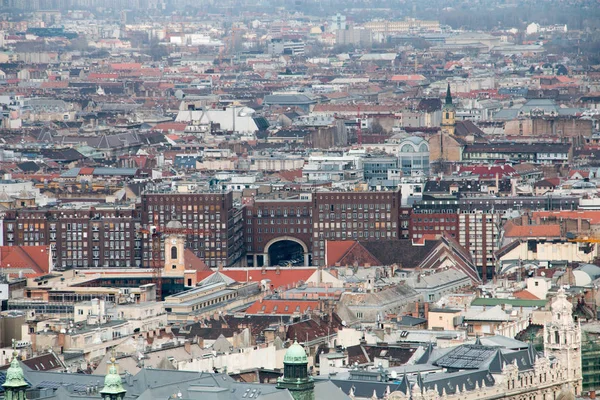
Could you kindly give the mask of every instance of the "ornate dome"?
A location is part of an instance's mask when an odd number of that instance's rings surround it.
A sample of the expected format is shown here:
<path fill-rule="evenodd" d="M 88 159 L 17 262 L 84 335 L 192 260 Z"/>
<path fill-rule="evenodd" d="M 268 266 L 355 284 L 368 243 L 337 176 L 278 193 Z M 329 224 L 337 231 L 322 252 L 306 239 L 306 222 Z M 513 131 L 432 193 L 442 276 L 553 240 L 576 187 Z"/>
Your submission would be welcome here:
<path fill-rule="evenodd" d="M 172 229 L 182 229 L 184 228 L 183 224 L 179 221 L 175 220 L 171 220 L 173 221 L 168 222 L 166 226 L 167 228 Z"/>
<path fill-rule="evenodd" d="M 107 375 L 105 376 L 104 385 L 100 393 L 103 394 L 123 394 L 126 392 L 122 385 L 122 381 L 121 377 L 118 372 L 115 358 L 113 357 L 110 362 L 111 362 Z"/>
<path fill-rule="evenodd" d="M 10 366 L 6 372 L 6 377 L 5 382 L 2 386 L 5 388 L 14 388 L 25 387 L 29 384 L 25 381 L 23 371 L 17 357 L 18 352 L 14 351 L 12 360 Z"/>
<path fill-rule="evenodd" d="M 306 353 L 304 349 L 296 340 L 288 349 L 284 357 L 284 364 L 308 364 L 308 359 Z"/>

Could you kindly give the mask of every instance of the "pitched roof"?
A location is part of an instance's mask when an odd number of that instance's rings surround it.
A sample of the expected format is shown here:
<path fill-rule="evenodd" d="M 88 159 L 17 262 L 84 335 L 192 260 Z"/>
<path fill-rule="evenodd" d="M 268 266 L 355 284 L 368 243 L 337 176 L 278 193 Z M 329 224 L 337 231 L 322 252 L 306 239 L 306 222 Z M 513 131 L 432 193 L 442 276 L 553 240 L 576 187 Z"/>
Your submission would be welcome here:
<path fill-rule="evenodd" d="M 560 225 L 556 224 L 546 225 L 517 225 L 510 221 L 505 224 L 505 237 L 526 237 L 524 238 L 533 237 L 545 237 L 543 238 L 552 237 L 561 237 L 561 230 Z"/>
<path fill-rule="evenodd" d="M 295 286 L 300 282 L 306 282 L 316 270 L 316 268 L 310 267 L 294 267 L 290 268 L 260 268 L 228 269 L 220 271 L 223 274 L 238 282 L 260 282 L 263 280 L 270 280 L 272 289 L 285 288 L 291 288 Z M 213 271 L 201 271 L 196 274 L 199 282 L 213 273 Z"/>
<path fill-rule="evenodd" d="M 277 299 L 266 299 L 258 300 L 249 307 L 245 312 L 247 314 L 272 314 L 281 315 L 304 314 L 319 308 L 319 301 L 299 300 Z"/>
<path fill-rule="evenodd" d="M 47 246 L 0 246 L 0 268 L 4 273 L 17 274 L 21 273 L 25 276 L 35 276 L 49 273 L 51 269 L 49 254 L 49 250 Z"/>
<path fill-rule="evenodd" d="M 184 254 L 184 265 L 186 270 L 205 271 L 211 271 L 209 267 L 205 263 L 205 262 L 194 254 L 193 251 L 189 249 L 185 249 Z"/>
<path fill-rule="evenodd" d="M 514 291 L 513 295 L 515 298 L 525 300 L 540 300 L 539 298 L 527 290 L 523 290 L 515 292 Z"/>
<path fill-rule="evenodd" d="M 588 210 L 584 211 L 578 210 L 574 211 L 564 210 L 558 211 L 536 211 L 532 213 L 532 219 L 536 220 L 537 218 L 544 219 L 572 219 L 576 220 L 580 218 L 583 220 L 589 220 L 591 225 L 595 225 L 600 224 L 600 211 L 596 210 Z"/>

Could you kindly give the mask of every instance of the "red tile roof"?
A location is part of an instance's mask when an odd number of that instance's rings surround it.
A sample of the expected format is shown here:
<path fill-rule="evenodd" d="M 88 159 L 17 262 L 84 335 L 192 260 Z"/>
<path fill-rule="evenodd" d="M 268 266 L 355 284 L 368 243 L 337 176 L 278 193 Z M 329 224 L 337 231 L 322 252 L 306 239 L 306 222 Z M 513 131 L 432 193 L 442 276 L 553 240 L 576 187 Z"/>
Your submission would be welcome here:
<path fill-rule="evenodd" d="M 357 242 L 353 240 L 346 240 L 344 241 L 326 241 L 326 265 L 331 266 L 335 265 Z"/>
<path fill-rule="evenodd" d="M 291 182 L 295 182 L 297 178 L 301 178 L 302 176 L 302 170 L 300 169 L 296 169 L 298 170 L 293 170 L 279 171 L 278 174 L 283 180 Z"/>
<path fill-rule="evenodd" d="M 140 63 L 115 63 L 111 64 L 111 69 L 116 70 L 123 71 L 138 70 L 142 68 L 142 64 Z"/>
<path fill-rule="evenodd" d="M 357 241 L 326 241 L 326 256 L 327 266 L 344 265 L 348 266 L 351 265 L 365 266 L 369 265 L 374 266 L 383 264 L 373 254 L 360 243 Z"/>
<path fill-rule="evenodd" d="M 114 73 L 91 73 L 88 75 L 88 79 L 93 80 L 113 80 L 118 78 L 118 74 Z"/>
<path fill-rule="evenodd" d="M 509 221 L 505 225 L 505 237 L 524 238 L 536 238 L 540 237 L 544 238 L 553 237 L 557 238 L 561 237 L 561 230 L 560 225 L 556 224 L 546 225 L 525 225 L 521 226 Z"/>
<path fill-rule="evenodd" d="M 51 89 L 64 88 L 68 88 L 70 82 L 66 81 L 54 81 L 52 82 L 42 82 L 41 87 L 43 89 Z"/>
<path fill-rule="evenodd" d="M 515 292 L 513 293 L 514 297 L 518 299 L 531 300 L 541 300 L 536 296 L 534 295 L 530 292 L 526 290 L 522 290 L 522 291 Z"/>
<path fill-rule="evenodd" d="M 293 300 L 289 300 L 258 300 L 247 309 L 245 313 L 250 315 L 263 314 L 289 315 L 296 314 L 304 314 L 319 308 L 319 301 Z"/>
<path fill-rule="evenodd" d="M 154 126 L 152 130 L 159 130 L 165 132 L 172 131 L 179 132 L 183 132 L 187 126 L 188 124 L 184 122 L 163 122 L 165 123 L 160 123 Z"/>
<path fill-rule="evenodd" d="M 184 254 L 184 261 L 185 269 L 187 270 L 204 271 L 208 271 L 212 272 L 208 266 L 207 266 L 203 260 L 198 257 L 189 249 L 185 249 Z"/>
<path fill-rule="evenodd" d="M 80 175 L 92 175 L 94 171 L 94 168 L 88 167 L 84 167 L 80 169 L 79 174 Z"/>
<path fill-rule="evenodd" d="M 270 280 L 272 289 L 285 288 L 290 288 L 294 287 L 300 282 L 306 282 L 316 270 L 316 268 L 300 267 L 298 268 L 275 268 L 263 269 L 259 268 L 239 269 L 227 269 L 220 272 L 238 282 L 259 282 L 266 279 Z M 203 271 L 197 273 L 197 280 L 201 281 L 214 273 L 214 271 Z"/>
<path fill-rule="evenodd" d="M 480 179 L 495 179 L 497 174 L 500 180 L 504 177 L 508 177 L 517 176 L 518 172 L 510 165 L 480 165 L 478 166 L 462 166 L 459 168 L 459 172 L 466 172 L 470 173 L 474 175 L 478 175 Z"/>
<path fill-rule="evenodd" d="M 0 246 L 0 269 L 9 274 L 18 275 L 20 271 L 26 277 L 49 273 L 51 268 L 49 254 L 49 250 L 47 246 Z"/>
<path fill-rule="evenodd" d="M 537 211 L 533 212 L 532 217 L 534 220 L 538 218 L 545 219 L 559 219 L 557 218 L 575 219 L 575 220 L 580 218 L 584 220 L 589 220 L 591 225 L 595 225 L 600 224 L 600 211 L 593 210 L 587 211 L 579 211 L 581 210 L 574 211 L 562 210 L 560 211 Z"/>
<path fill-rule="evenodd" d="M 402 81 L 422 81 L 426 79 L 423 75 L 417 74 L 414 74 L 410 75 L 396 75 L 392 76 L 391 81 L 395 82 Z"/>

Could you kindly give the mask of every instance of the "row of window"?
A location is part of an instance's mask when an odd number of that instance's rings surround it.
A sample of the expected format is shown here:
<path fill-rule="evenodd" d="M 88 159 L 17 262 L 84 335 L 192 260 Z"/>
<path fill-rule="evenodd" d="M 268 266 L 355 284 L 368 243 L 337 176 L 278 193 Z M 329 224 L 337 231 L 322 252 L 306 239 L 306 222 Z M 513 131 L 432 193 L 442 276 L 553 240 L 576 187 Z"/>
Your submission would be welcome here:
<path fill-rule="evenodd" d="M 391 211 L 391 204 L 389 203 L 382 204 L 376 203 L 361 203 L 359 204 L 355 203 L 350 204 L 319 204 L 319 211 L 330 211 L 343 210 L 341 211 L 350 210 L 386 210 Z"/>
<path fill-rule="evenodd" d="M 288 224 L 299 224 L 297 225 L 304 224 L 304 225 L 308 224 L 308 220 L 306 219 L 275 219 L 265 220 L 257 219 L 256 221 L 258 225 L 262 225 L 264 223 L 265 225 L 272 224 L 270 225 L 276 224 L 278 225 L 282 223 L 287 225 Z M 246 221 L 248 225 L 252 225 L 252 220 L 247 219 L 249 220 Z"/>

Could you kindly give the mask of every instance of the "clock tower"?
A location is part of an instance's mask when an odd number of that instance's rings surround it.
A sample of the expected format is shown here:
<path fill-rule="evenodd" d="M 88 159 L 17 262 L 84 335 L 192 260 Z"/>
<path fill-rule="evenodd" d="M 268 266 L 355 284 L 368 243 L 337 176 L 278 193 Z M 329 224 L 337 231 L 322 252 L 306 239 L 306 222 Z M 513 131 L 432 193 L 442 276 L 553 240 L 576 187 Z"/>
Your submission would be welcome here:
<path fill-rule="evenodd" d="M 183 276 L 185 271 L 185 259 L 184 255 L 186 236 L 182 233 L 176 233 L 180 230 L 183 231 L 183 225 L 178 221 L 170 221 L 167 225 L 167 232 L 172 232 L 165 235 L 164 242 L 164 260 L 165 258 L 164 271 L 164 275 L 172 275 Z"/>

